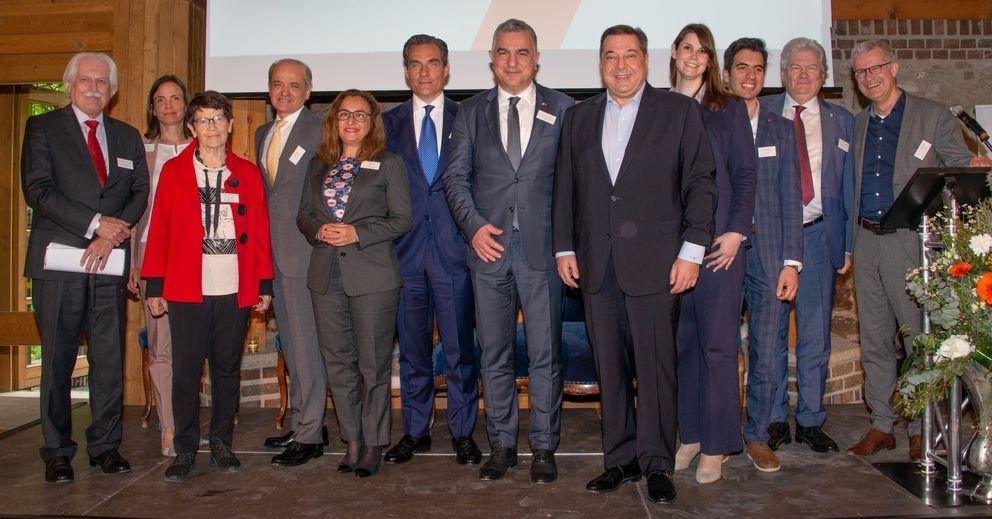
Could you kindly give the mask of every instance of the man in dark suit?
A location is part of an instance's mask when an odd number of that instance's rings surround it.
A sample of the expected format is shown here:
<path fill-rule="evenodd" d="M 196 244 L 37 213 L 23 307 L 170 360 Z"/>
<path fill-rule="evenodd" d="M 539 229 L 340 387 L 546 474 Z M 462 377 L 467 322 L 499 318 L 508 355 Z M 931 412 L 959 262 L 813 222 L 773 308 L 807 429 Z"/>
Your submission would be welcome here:
<path fill-rule="evenodd" d="M 532 451 L 531 481 L 548 484 L 558 476 L 553 453 L 559 443 L 562 394 L 561 363 L 561 323 L 562 285 L 555 273 L 551 239 L 551 202 L 556 153 L 564 110 L 574 103 L 568 96 L 534 83 L 538 66 L 537 37 L 530 25 L 512 18 L 495 28 L 490 58 L 497 86 L 462 102 L 455 120 L 443 179 L 446 198 L 461 233 L 473 250 L 468 253 L 476 304 L 476 326 L 482 351 L 481 362 L 488 435 L 493 451 L 480 471 L 480 480 L 498 480 L 517 463 L 516 445 L 518 425 L 517 392 L 513 361 L 518 308 L 522 309 L 529 362 L 530 429 L 529 438 Z"/>
<path fill-rule="evenodd" d="M 257 128 L 254 139 L 256 160 L 265 182 L 275 274 L 273 303 L 279 331 L 281 348 L 290 377 L 290 432 L 285 435 L 265 439 L 265 447 L 285 448 L 284 452 L 274 456 L 271 461 L 276 465 L 297 466 L 322 455 L 328 440 L 323 424 L 326 406 L 327 382 L 323 359 L 317 339 L 310 293 L 306 285 L 311 246 L 297 229 L 296 220 L 308 164 L 315 155 L 321 142 L 323 119 L 311 112 L 304 104 L 312 90 L 312 72 L 306 64 L 296 59 L 281 59 L 271 64 L 268 75 L 269 97 L 277 118 Z"/>
<path fill-rule="evenodd" d="M 827 410 L 822 403 L 831 348 L 831 326 L 836 274 L 845 274 L 851 267 L 852 237 L 848 227 L 853 193 L 853 160 L 849 151 L 854 116 L 841 106 L 819 99 L 819 93 L 827 74 L 827 59 L 824 49 L 818 42 L 805 38 L 795 38 L 784 46 L 781 57 L 781 79 L 786 91 L 780 94 L 759 98 L 762 108 L 792 121 L 797 141 L 796 151 L 799 160 L 803 221 L 803 255 L 795 304 L 797 328 L 796 359 L 798 401 L 796 411 L 796 440 L 817 452 L 838 451 L 837 444 L 823 430 Z M 772 451 L 792 440 L 788 422 L 789 402 L 787 391 L 788 365 L 788 309 L 783 305 L 779 319 L 780 337 L 776 354 L 778 383 L 774 398 L 769 402 L 762 401 L 759 407 L 747 409 L 761 417 L 767 413 L 769 422 L 766 430 L 757 425 L 749 429 L 747 441 L 766 442 Z"/>
<path fill-rule="evenodd" d="M 577 105 L 565 114 L 554 188 L 554 248 L 559 276 L 568 286 L 581 287 L 602 396 L 604 461 L 607 471 L 587 484 L 588 491 L 605 492 L 647 474 L 649 499 L 656 502 L 670 502 L 677 496 L 671 475 L 674 465 L 677 408 L 675 339 L 679 294 L 694 286 L 705 251 L 713 236 L 716 189 L 713 178 L 715 167 L 698 106 L 692 98 L 653 89 L 647 82 L 647 37 L 642 30 L 620 24 L 604 31 L 600 45 L 600 72 L 607 91 Z M 637 407 L 635 411 L 632 380 L 637 377 Z"/>
<path fill-rule="evenodd" d="M 754 38 L 740 38 L 729 45 L 724 55 L 724 79 L 733 93 L 741 97 L 747 105 L 758 158 L 758 178 L 752 237 L 746 244 L 745 298 L 748 310 L 748 419 L 744 433 L 756 467 L 765 471 L 777 470 L 780 466 L 777 457 L 760 438 L 759 431 L 767 430 L 769 414 L 779 379 L 775 372 L 780 363 L 776 356 L 782 319 L 786 318 L 789 305 L 797 293 L 803 248 L 801 190 L 793 124 L 777 114 L 760 107 L 757 97 L 763 87 L 767 54 L 764 41 Z"/>
<path fill-rule="evenodd" d="M 123 276 L 102 273 L 114 248 L 128 249 L 129 227 L 136 223 L 146 208 L 149 188 L 145 154 L 138 130 L 102 113 L 117 90 L 117 68 L 111 57 L 101 53 L 79 53 L 71 58 L 63 77 L 71 105 L 27 120 L 21 163 L 24 198 L 34 213 L 23 275 L 32 278 L 35 317 L 42 341 L 41 417 L 44 445 L 39 451 L 46 464 L 46 482 L 71 481 L 74 477 L 70 461 L 77 449 L 71 435 L 70 381 L 77 356 L 81 330 L 86 332 L 92 424 L 85 430 L 90 466 L 100 466 L 104 473 L 128 472 L 131 466 L 118 452 L 122 434 L 122 353 L 125 324 L 124 289 L 128 276 L 126 259 Z M 54 243 L 85 249 L 80 262 L 86 272 L 66 272 L 45 269 L 46 249 Z"/>
<path fill-rule="evenodd" d="M 402 463 L 410 460 L 415 453 L 430 450 L 430 425 L 434 404 L 433 342 L 435 318 L 446 362 L 447 418 L 457 462 L 476 464 L 481 461 L 481 452 L 472 437 L 478 411 L 478 387 L 474 363 L 473 338 L 473 301 L 471 281 L 466 263 L 466 248 L 444 198 L 442 177 L 451 129 L 458 105 L 442 94 L 449 72 L 447 43 L 433 36 L 418 34 L 408 39 L 404 46 L 403 57 L 406 81 L 414 97 L 384 114 L 388 150 L 403 157 L 407 167 L 413 211 L 413 229 L 395 242 L 404 281 L 401 289 L 397 324 L 404 437 L 385 454 L 385 462 Z"/>
<path fill-rule="evenodd" d="M 861 92 L 872 103 L 855 118 L 853 145 L 855 175 L 851 230 L 854 237 L 855 284 L 860 323 L 860 340 L 865 378 L 865 399 L 871 411 L 870 427 L 859 442 L 846 451 L 851 454 L 869 456 L 881 449 L 891 449 L 897 444 L 892 428 L 899 418 L 892 405 L 898 377 L 898 361 L 892 341 L 898 334 L 909 357 L 912 351 L 914 337 L 921 332 L 922 316 L 920 308 L 905 289 L 907 271 L 921 266 L 919 237 L 915 230 L 880 228 L 879 221 L 919 167 L 990 167 L 992 161 L 972 154 L 963 141 L 960 129 L 946 106 L 905 92 L 897 86 L 898 62 L 887 42 L 867 39 L 852 50 L 853 75 Z M 919 461 L 924 450 L 919 419 L 908 424 L 910 461 Z"/>

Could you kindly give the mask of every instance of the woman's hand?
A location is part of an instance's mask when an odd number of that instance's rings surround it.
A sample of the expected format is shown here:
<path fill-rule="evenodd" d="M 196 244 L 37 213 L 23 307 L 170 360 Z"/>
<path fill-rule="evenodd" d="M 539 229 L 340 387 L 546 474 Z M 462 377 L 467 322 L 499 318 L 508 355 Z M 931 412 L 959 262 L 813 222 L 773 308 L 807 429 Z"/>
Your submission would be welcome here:
<path fill-rule="evenodd" d="M 129 272 L 129 276 L 127 285 L 127 289 L 134 295 L 140 295 L 140 272 L 135 265 L 132 265 Z"/>
<path fill-rule="evenodd" d="M 165 314 L 168 310 L 168 306 L 166 301 L 161 297 L 150 297 L 146 299 L 146 303 L 152 316 L 155 317 L 159 317 Z"/>
<path fill-rule="evenodd" d="M 270 305 L 272 299 L 272 295 L 259 295 L 259 302 L 252 308 L 256 311 L 262 313 L 266 312 Z"/>
<path fill-rule="evenodd" d="M 323 242 L 336 247 L 341 247 L 358 242 L 357 231 L 353 225 L 342 223 L 328 223 L 320 227 L 319 234 L 319 239 Z"/>
<path fill-rule="evenodd" d="M 714 272 L 720 269 L 729 270 L 739 250 L 743 235 L 735 232 L 726 232 L 715 239 L 712 245 L 714 251 L 704 258 L 708 260 L 713 260 L 706 264 L 706 268 L 712 268 Z"/>

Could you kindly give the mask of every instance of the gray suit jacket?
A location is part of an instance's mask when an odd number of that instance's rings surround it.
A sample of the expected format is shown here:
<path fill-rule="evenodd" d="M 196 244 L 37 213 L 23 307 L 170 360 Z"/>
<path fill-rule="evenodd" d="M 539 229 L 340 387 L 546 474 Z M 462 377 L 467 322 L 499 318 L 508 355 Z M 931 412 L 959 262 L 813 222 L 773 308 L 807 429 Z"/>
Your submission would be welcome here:
<path fill-rule="evenodd" d="M 906 100 L 896 152 L 893 183 L 893 196 L 896 198 L 919 167 L 965 167 L 974 155 L 967 147 L 961 135 L 961 131 L 947 107 L 924 98 L 905 93 Z M 856 116 L 853 139 L 855 166 L 854 209 L 852 213 L 852 233 L 858 226 L 865 142 L 870 111 L 870 106 Z M 912 257 L 919 258 L 919 239 L 916 230 L 900 229 L 897 233 L 903 246 Z M 923 140 L 932 145 L 922 159 L 915 156 Z"/>
<path fill-rule="evenodd" d="M 256 163 L 263 176 L 270 221 L 270 231 L 274 264 L 279 274 L 295 277 L 303 277 L 307 275 L 311 248 L 306 239 L 296 230 L 296 219 L 308 165 L 315 155 L 322 139 L 323 120 L 304 106 L 293 126 L 280 157 L 276 183 L 272 185 L 265 163 L 264 141 L 275 121 L 270 121 L 257 129 L 254 138 Z M 299 147 L 305 151 L 294 164 L 290 159 Z"/>
<path fill-rule="evenodd" d="M 358 243 L 340 247 L 330 246 L 316 239 L 316 234 L 322 225 L 337 221 L 325 203 L 322 191 L 322 185 L 330 166 L 316 157 L 309 164 L 300 203 L 297 226 L 312 246 L 307 285 L 314 292 L 326 294 L 333 257 L 337 254 L 345 294 L 352 297 L 399 288 L 403 284 L 393 241 L 411 229 L 412 213 L 407 174 L 403 160 L 397 155 L 386 152 L 375 159 L 379 164 L 379 169 L 361 168 L 352 185 L 343 220 L 357 229 Z"/>
<path fill-rule="evenodd" d="M 498 91 L 496 87 L 476 95 L 461 103 L 453 127 L 443 180 L 446 199 L 462 235 L 469 242 L 480 228 L 488 223 L 505 231 L 495 239 L 505 248 L 509 247 L 514 211 L 516 211 L 525 257 L 533 269 L 546 271 L 555 269 L 551 230 L 553 182 L 557 150 L 565 110 L 575 103 L 569 96 L 536 84 L 536 108 L 532 131 L 518 170 L 514 171 L 504 148 L 499 128 Z M 468 252 L 468 265 L 470 269 L 486 272 L 494 272 L 499 269 L 502 259 L 491 263 L 483 263 L 473 251 Z M 547 117 L 537 118 L 541 111 L 554 117 L 554 123 L 549 123 Z"/>

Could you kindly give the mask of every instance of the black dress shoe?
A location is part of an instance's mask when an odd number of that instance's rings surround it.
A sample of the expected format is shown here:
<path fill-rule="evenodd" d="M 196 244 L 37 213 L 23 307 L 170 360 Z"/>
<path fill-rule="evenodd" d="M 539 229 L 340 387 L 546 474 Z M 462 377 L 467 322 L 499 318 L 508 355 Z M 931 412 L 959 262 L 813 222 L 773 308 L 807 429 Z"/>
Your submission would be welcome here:
<path fill-rule="evenodd" d="M 324 449 L 321 444 L 306 444 L 295 441 L 292 441 L 283 453 L 277 454 L 270 460 L 273 465 L 289 466 L 289 467 L 302 465 L 313 459 L 317 458 L 323 455 Z"/>
<path fill-rule="evenodd" d="M 171 464 L 166 470 L 164 478 L 167 482 L 177 483 L 181 483 L 193 477 L 197 472 L 195 464 L 195 452 L 191 453 L 177 453 L 176 457 Z"/>
<path fill-rule="evenodd" d="M 399 442 L 386 452 L 384 459 L 385 463 L 394 463 L 398 464 L 410 461 L 415 453 L 419 453 L 429 451 L 431 447 L 431 439 L 429 435 L 418 439 L 410 435 L 404 435 Z"/>
<path fill-rule="evenodd" d="M 557 469 L 553 451 L 548 450 L 539 449 L 532 452 L 532 463 L 530 471 L 530 478 L 533 483 L 544 484 L 553 482 L 557 477 Z"/>
<path fill-rule="evenodd" d="M 269 437 L 264 440 L 264 447 L 272 449 L 286 449 L 294 439 L 295 435 L 295 431 L 289 431 L 287 434 L 280 436 Z M 322 446 L 326 448 L 329 444 L 329 438 L 326 426 L 322 426 Z"/>
<path fill-rule="evenodd" d="M 456 462 L 461 465 L 471 464 L 475 465 L 481 463 L 481 451 L 471 436 L 452 438 L 453 448 L 456 454 Z"/>
<path fill-rule="evenodd" d="M 792 439 L 788 422 L 773 422 L 769 424 L 767 431 L 769 435 L 769 438 L 767 442 L 769 448 L 774 451 L 781 447 L 783 445 L 791 443 Z"/>
<path fill-rule="evenodd" d="M 615 490 L 622 484 L 626 482 L 634 482 L 641 479 L 642 472 L 636 460 L 630 464 L 609 468 L 604 473 L 590 481 L 586 486 L 587 491 L 596 493 L 603 492 L 610 492 Z"/>
<path fill-rule="evenodd" d="M 264 441 L 264 447 L 272 449 L 286 449 L 295 436 L 295 431 L 290 430 L 287 434 L 281 436 L 267 437 Z"/>
<path fill-rule="evenodd" d="M 71 482 L 74 478 L 74 473 L 69 458 L 64 456 L 56 456 L 46 462 L 45 479 L 48 482 Z"/>
<path fill-rule="evenodd" d="M 130 471 L 131 467 L 128 461 L 120 455 L 117 449 L 111 449 L 96 456 L 91 456 L 89 460 L 90 467 L 100 466 L 102 471 L 108 474 L 125 473 Z"/>
<path fill-rule="evenodd" d="M 517 454 L 515 449 L 498 447 L 492 451 L 487 460 L 480 469 L 479 480 L 498 480 L 502 478 L 508 469 L 517 465 Z"/>
<path fill-rule="evenodd" d="M 676 491 L 670 471 L 652 471 L 647 474 L 648 500 L 657 503 L 670 503 L 676 498 Z"/>
<path fill-rule="evenodd" d="M 820 426 L 804 427 L 797 424 L 795 437 L 797 442 L 807 444 L 813 451 L 822 453 L 831 452 L 838 452 L 838 446 L 835 441 L 826 434 Z"/>

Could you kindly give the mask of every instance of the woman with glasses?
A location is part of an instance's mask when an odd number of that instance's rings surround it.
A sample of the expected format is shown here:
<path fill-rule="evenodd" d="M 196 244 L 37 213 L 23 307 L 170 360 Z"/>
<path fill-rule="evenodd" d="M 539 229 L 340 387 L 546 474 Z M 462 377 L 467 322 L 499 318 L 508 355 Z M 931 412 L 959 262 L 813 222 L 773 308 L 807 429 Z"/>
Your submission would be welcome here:
<path fill-rule="evenodd" d="M 147 108 L 147 131 L 144 135 L 146 158 L 150 173 L 149 203 L 144 215 L 135 226 L 131 235 L 131 265 L 128 289 L 143 299 L 146 292 L 145 283 L 140 282 L 140 273 L 148 236 L 148 224 L 153 213 L 155 193 L 164 164 L 185 150 L 193 135 L 186 121 L 186 106 L 189 100 L 188 91 L 182 80 L 173 75 L 163 75 L 154 82 L 149 92 Z M 164 456 L 175 456 L 173 437 L 175 432 L 172 409 L 172 344 L 167 315 L 153 316 L 144 304 L 145 316 L 149 374 L 154 391 L 161 438 L 161 451 Z"/>
<path fill-rule="evenodd" d="M 218 92 L 209 91 L 196 95 L 189 104 L 187 122 L 196 139 L 177 157 L 165 164 L 159 181 L 141 277 L 147 281 L 146 302 L 153 316 L 168 312 L 173 343 L 173 412 L 176 429 L 174 442 L 177 456 L 165 473 L 166 481 L 182 482 L 196 474 L 195 457 L 199 444 L 199 389 L 204 360 L 208 359 L 211 391 L 211 419 L 209 431 L 210 462 L 223 472 L 239 472 L 241 464 L 232 449 L 233 421 L 240 395 L 240 369 L 244 338 L 251 309 L 264 313 L 271 300 L 273 272 L 270 248 L 268 216 L 261 175 L 255 164 L 235 155 L 227 142 L 232 126 L 232 104 Z"/>
<path fill-rule="evenodd" d="M 715 214 L 715 240 L 706 248 L 696 287 L 682 297 L 677 343 L 678 419 L 681 445 L 676 454 L 675 470 L 685 470 L 696 456 L 701 454 L 696 473 L 696 481 L 705 484 L 719 480 L 728 454 L 742 450 L 740 408 L 738 382 L 738 343 L 745 271 L 744 242 L 751 232 L 756 186 L 756 158 L 749 116 L 745 104 L 723 86 L 712 33 L 704 24 L 689 24 L 681 30 L 671 47 L 670 73 L 673 90 L 697 100 L 701 107 L 704 125 L 716 164 L 715 179 L 718 190 L 718 202 Z"/>
<path fill-rule="evenodd" d="M 297 220 L 298 227 L 313 246 L 308 277 L 320 344 L 342 437 L 347 443 L 347 452 L 338 465 L 338 472 L 353 472 L 359 478 L 377 474 L 383 447 L 390 443 L 390 372 L 401 276 L 393 241 L 411 229 L 412 215 L 407 174 L 402 159 L 386 151 L 386 140 L 380 108 L 374 97 L 365 91 L 347 90 L 336 97 L 325 122 L 322 142 L 316 157 L 310 162 Z"/>

